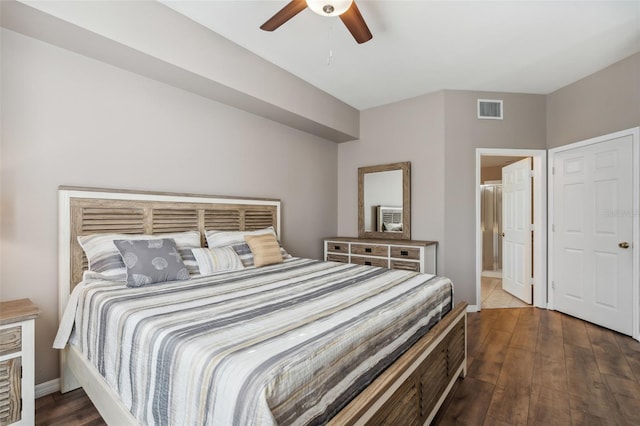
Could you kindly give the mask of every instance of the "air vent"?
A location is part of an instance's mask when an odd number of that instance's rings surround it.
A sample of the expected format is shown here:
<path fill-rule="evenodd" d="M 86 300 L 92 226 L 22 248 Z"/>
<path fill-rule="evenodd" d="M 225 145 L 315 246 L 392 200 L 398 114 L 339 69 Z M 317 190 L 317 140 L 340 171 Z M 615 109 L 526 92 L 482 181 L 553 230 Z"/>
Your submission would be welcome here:
<path fill-rule="evenodd" d="M 494 100 L 478 99 L 477 104 L 478 119 L 492 119 L 503 120 L 503 100 Z"/>

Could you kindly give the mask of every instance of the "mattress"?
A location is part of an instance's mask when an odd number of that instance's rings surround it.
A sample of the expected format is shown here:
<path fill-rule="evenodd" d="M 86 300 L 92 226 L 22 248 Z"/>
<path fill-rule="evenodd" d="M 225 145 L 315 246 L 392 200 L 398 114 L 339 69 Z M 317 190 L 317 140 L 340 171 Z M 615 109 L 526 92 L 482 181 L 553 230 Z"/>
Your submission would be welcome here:
<path fill-rule="evenodd" d="M 453 286 L 448 278 L 376 267 L 292 258 L 280 264 L 128 289 L 123 283 L 87 278 L 76 289 L 77 305 L 68 307 L 75 319 L 73 341 L 141 423 L 151 425 L 233 425 L 324 424 L 453 308 Z"/>

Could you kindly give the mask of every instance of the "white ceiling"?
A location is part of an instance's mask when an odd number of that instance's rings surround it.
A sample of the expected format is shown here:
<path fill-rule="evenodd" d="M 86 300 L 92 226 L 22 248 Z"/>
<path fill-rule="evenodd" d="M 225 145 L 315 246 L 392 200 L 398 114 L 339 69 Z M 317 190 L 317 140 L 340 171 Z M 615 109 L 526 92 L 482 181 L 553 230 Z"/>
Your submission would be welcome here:
<path fill-rule="evenodd" d="M 260 30 L 259 26 L 286 4 L 289 0 L 198 0 L 162 0 L 166 5 L 356 108 L 364 109 L 444 89 L 547 94 L 603 68 L 640 50 L 640 1 L 451 1 L 355 0 L 373 35 L 372 41 L 358 45 L 338 18 L 321 17 L 306 9 L 272 33 Z"/>

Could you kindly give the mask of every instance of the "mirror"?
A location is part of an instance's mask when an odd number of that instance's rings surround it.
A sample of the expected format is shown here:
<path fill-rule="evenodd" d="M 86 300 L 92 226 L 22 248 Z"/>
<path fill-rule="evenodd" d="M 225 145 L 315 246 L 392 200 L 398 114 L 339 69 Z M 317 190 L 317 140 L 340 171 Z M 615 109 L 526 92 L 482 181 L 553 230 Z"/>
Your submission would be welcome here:
<path fill-rule="evenodd" d="M 410 162 L 397 163 L 358 168 L 358 215 L 359 238 L 410 239 Z"/>

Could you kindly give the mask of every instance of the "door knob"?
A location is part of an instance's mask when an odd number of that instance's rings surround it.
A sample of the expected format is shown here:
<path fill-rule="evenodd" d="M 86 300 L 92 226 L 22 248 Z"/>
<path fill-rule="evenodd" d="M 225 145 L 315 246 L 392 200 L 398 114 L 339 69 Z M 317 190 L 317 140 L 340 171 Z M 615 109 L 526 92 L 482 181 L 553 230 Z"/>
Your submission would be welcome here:
<path fill-rule="evenodd" d="M 629 248 L 629 243 L 627 242 L 621 242 L 618 244 L 620 248 L 626 249 Z"/>
<path fill-rule="evenodd" d="M 503 231 L 500 235 L 501 237 L 505 237 L 505 233 Z"/>

